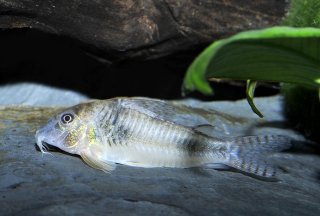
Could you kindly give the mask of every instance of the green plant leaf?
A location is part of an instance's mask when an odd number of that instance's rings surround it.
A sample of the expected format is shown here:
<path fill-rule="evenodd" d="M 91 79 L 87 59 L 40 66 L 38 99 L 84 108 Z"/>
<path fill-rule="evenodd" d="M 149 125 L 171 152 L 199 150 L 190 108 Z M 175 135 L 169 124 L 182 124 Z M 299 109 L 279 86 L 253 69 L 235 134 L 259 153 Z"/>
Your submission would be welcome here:
<path fill-rule="evenodd" d="M 215 42 L 203 51 L 194 61 L 190 66 L 185 77 L 184 84 L 184 88 L 188 91 L 197 90 L 205 94 L 212 94 L 213 92 L 207 80 L 216 79 L 249 80 L 294 83 L 305 86 L 320 88 L 320 29 L 313 28 L 272 27 L 268 29 L 243 32 L 226 39 L 220 40 Z"/>
<path fill-rule="evenodd" d="M 263 118 L 263 114 L 259 111 L 255 105 L 253 100 L 255 88 L 256 88 L 257 83 L 256 81 L 248 80 L 247 81 L 247 85 L 246 90 L 247 100 L 253 111 L 255 113 L 261 118 Z"/>

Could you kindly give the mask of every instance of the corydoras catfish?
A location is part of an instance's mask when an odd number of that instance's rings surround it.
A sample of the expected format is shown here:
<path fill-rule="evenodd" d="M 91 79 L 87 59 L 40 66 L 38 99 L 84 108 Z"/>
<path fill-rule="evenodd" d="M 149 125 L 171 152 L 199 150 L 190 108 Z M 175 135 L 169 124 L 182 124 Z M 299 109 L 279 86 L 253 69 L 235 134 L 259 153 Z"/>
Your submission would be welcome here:
<path fill-rule="evenodd" d="M 188 111 L 161 100 L 142 98 L 116 98 L 107 100 L 95 100 L 77 105 L 57 114 L 43 127 L 36 131 L 36 142 L 42 152 L 46 152 L 46 143 L 72 154 L 80 155 L 83 160 L 92 167 L 108 172 L 115 169 L 117 163 L 132 166 L 149 168 L 154 167 L 173 167 L 178 168 L 201 167 L 220 167 L 221 164 L 230 167 L 258 176 L 267 177 L 275 177 L 276 169 L 265 160 L 269 154 L 281 151 L 290 147 L 290 143 L 287 137 L 276 135 L 244 136 L 245 137 L 223 138 L 213 137 L 203 132 L 202 128 L 210 125 L 189 126 L 182 123 Z"/>

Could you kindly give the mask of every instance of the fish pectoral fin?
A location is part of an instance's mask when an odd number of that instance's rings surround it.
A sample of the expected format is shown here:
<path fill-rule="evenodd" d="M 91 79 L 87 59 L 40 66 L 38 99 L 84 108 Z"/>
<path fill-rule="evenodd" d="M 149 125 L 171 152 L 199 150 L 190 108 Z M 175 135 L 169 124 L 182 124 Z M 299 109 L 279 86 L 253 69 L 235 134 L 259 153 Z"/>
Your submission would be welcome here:
<path fill-rule="evenodd" d="M 86 163 L 93 168 L 104 171 L 104 172 L 109 173 L 112 171 L 116 168 L 116 164 L 112 162 L 99 160 L 100 159 L 96 158 L 90 154 L 85 153 L 81 153 L 80 155 L 81 157 L 85 162 Z"/>

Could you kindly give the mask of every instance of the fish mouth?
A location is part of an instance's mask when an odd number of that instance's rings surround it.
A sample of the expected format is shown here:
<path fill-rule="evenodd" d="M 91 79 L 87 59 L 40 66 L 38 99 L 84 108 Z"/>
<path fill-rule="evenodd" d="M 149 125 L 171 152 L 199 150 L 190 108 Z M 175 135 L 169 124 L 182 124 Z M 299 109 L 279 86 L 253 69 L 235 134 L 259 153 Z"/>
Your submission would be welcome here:
<path fill-rule="evenodd" d="M 48 131 L 46 127 L 44 127 L 37 130 L 35 136 L 36 141 L 36 145 L 41 152 L 45 154 L 46 153 L 48 153 L 48 151 L 59 149 L 56 145 L 56 143 L 55 139 L 51 139 L 53 138 L 48 134 Z"/>
<path fill-rule="evenodd" d="M 47 154 L 49 149 L 50 149 L 49 145 L 52 146 L 52 143 L 45 137 L 41 134 L 41 130 L 37 130 L 36 132 L 35 139 L 36 137 L 36 142 L 37 146 L 41 152 L 45 154 L 46 152 Z"/>

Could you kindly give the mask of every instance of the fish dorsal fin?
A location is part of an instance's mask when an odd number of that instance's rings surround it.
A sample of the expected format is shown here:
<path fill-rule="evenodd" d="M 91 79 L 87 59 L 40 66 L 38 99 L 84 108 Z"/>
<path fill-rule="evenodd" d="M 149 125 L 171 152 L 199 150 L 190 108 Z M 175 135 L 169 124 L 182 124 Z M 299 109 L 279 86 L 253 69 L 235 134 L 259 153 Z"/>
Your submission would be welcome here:
<path fill-rule="evenodd" d="M 192 128 L 198 125 L 203 125 L 209 123 L 207 119 L 200 115 L 195 112 L 190 108 L 182 105 L 178 106 L 174 104 L 169 101 L 160 100 L 147 98 L 129 98 L 125 99 L 122 99 L 121 104 L 123 107 L 138 111 L 139 112 L 149 116 L 150 117 L 161 120 L 170 122 Z"/>
<path fill-rule="evenodd" d="M 116 167 L 116 166 L 113 162 L 103 161 L 100 160 L 95 158 L 94 156 L 89 153 L 90 154 L 83 152 L 80 155 L 81 157 L 85 162 L 86 163 L 93 168 L 101 170 L 105 172 L 109 173 L 115 169 Z"/>
<path fill-rule="evenodd" d="M 210 136 L 212 133 L 212 131 L 216 128 L 212 125 L 208 124 L 201 124 L 203 125 L 198 125 L 194 127 L 193 126 L 193 130 L 195 130 L 196 131 Z"/>

